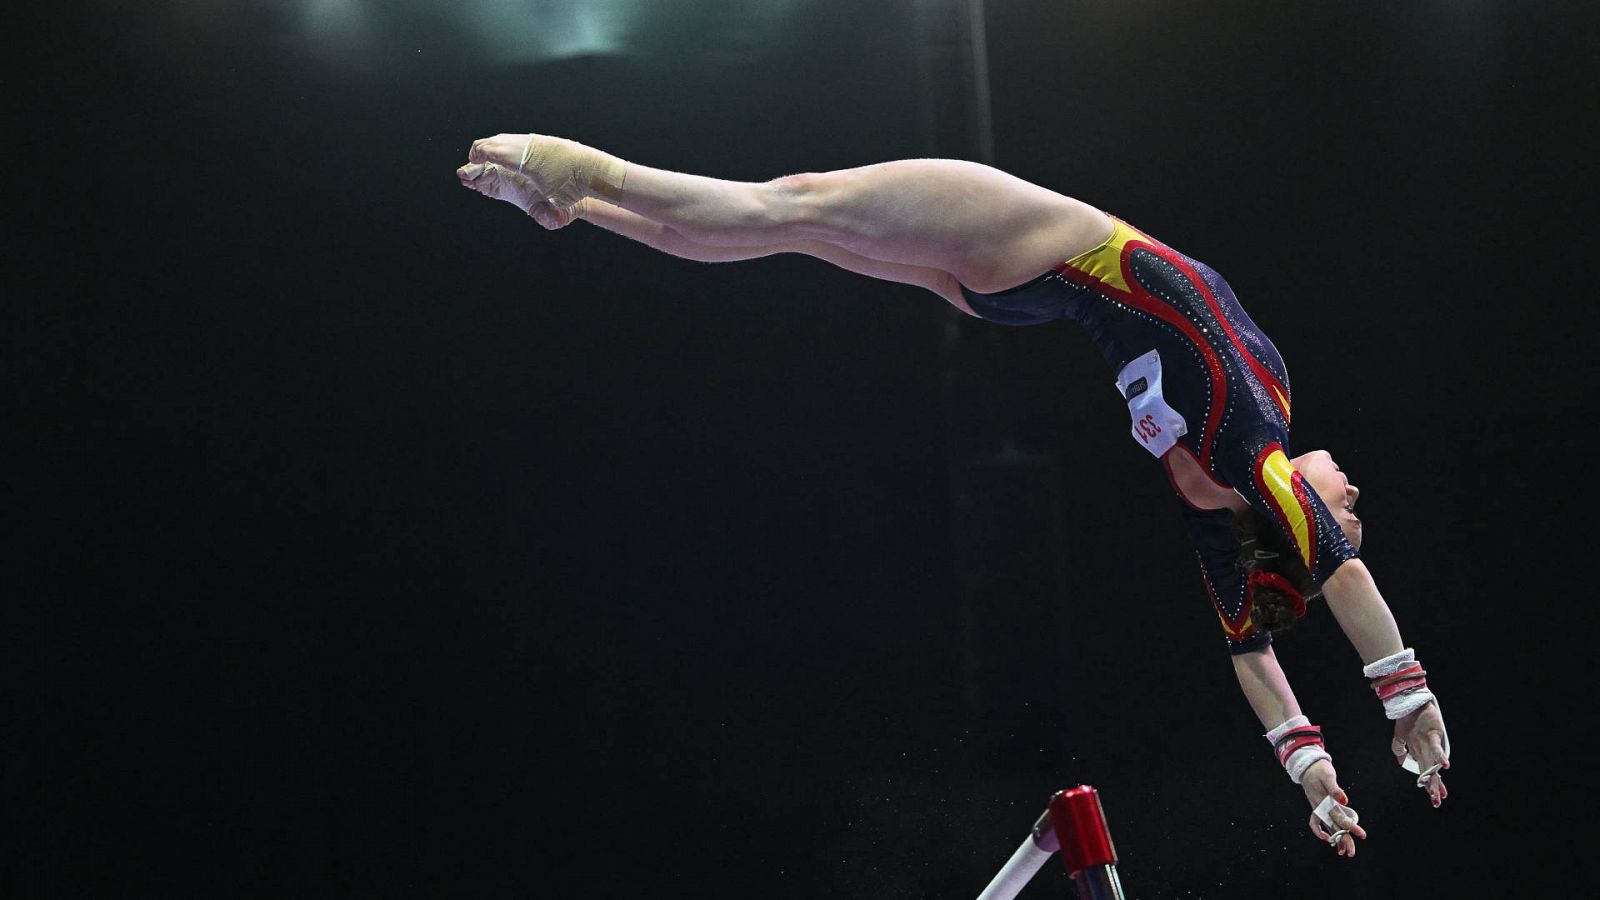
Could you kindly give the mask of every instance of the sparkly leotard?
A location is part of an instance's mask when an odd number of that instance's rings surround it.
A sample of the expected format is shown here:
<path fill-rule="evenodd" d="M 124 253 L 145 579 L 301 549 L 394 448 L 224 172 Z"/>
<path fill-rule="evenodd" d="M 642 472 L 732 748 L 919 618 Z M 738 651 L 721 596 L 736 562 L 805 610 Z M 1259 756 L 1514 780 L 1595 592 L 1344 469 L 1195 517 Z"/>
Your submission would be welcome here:
<path fill-rule="evenodd" d="M 1275 347 L 1243 310 L 1225 280 L 1213 270 L 1114 218 L 1114 232 L 1103 244 L 1016 288 L 991 295 L 962 290 L 973 311 L 987 320 L 1008 325 L 1029 325 L 1066 318 L 1083 325 L 1114 370 L 1134 416 L 1134 435 L 1156 453 L 1190 453 L 1212 480 L 1243 495 L 1252 507 L 1279 526 L 1319 586 L 1343 562 L 1358 555 L 1316 492 L 1310 489 L 1289 461 L 1290 388 L 1286 369 Z M 1201 563 L 1204 579 L 1233 653 L 1261 649 L 1271 636 L 1250 622 L 1251 603 L 1228 510 L 1204 511 L 1184 502 L 1185 521 Z"/>

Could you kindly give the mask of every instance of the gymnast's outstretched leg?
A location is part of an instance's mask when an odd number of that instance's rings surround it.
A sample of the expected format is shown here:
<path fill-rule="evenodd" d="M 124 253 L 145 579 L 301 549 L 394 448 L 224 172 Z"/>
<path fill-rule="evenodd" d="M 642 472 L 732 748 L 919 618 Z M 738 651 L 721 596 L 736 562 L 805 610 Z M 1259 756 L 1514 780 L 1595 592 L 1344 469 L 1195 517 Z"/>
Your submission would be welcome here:
<path fill-rule="evenodd" d="M 862 275 L 927 288 L 971 315 L 971 311 L 954 276 L 945 270 L 873 260 L 821 241 L 795 240 L 781 243 L 745 246 L 718 246 L 694 242 L 671 227 L 594 198 L 583 198 L 567 209 L 557 208 L 540 195 L 525 176 L 490 165 L 464 168 L 476 170 L 462 175 L 463 183 L 488 196 L 511 203 L 550 229 L 560 228 L 579 218 L 674 256 L 704 262 L 726 262 L 758 258 L 780 253 L 799 253 L 816 257 Z"/>
<path fill-rule="evenodd" d="M 550 203 L 533 215 L 549 228 L 566 223 L 581 200 L 594 198 L 663 225 L 696 244 L 711 247 L 773 247 L 805 241 L 823 242 L 869 260 L 946 271 L 976 292 L 1002 290 L 1028 280 L 1104 240 L 1112 228 L 1108 218 L 1093 207 L 980 164 L 954 160 L 904 160 L 833 172 L 795 175 L 758 183 L 729 181 L 662 170 L 623 161 L 585 145 L 546 136 L 508 134 L 476 141 L 458 175 L 472 187 L 480 178 L 519 175 Z"/>

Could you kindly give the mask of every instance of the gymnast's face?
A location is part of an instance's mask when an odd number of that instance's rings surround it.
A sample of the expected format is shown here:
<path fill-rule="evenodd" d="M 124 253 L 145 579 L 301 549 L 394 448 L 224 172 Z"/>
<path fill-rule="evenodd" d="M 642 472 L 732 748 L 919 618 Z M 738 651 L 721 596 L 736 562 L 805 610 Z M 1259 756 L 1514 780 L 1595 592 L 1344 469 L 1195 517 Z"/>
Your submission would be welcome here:
<path fill-rule="evenodd" d="M 1351 545 L 1359 550 L 1362 540 L 1362 524 L 1353 511 L 1360 492 L 1349 480 L 1327 451 L 1318 450 L 1296 457 L 1292 462 L 1305 481 L 1315 490 L 1345 533 Z"/>

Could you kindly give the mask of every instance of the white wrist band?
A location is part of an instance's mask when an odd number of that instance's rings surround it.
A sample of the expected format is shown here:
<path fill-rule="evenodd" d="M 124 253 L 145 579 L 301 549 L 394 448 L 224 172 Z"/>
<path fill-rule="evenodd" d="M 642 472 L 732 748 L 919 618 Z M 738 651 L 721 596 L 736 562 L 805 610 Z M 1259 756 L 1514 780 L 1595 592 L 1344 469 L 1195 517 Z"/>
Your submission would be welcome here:
<path fill-rule="evenodd" d="M 1289 719 L 1267 732 L 1264 736 L 1269 742 L 1275 744 L 1278 739 L 1294 728 L 1310 726 L 1309 718 L 1300 714 Z"/>
<path fill-rule="evenodd" d="M 1284 763 L 1285 769 L 1292 781 L 1296 784 L 1301 784 L 1305 772 L 1316 762 L 1322 760 L 1331 760 L 1331 755 L 1324 749 L 1320 747 L 1304 747 L 1295 751 Z"/>
<path fill-rule="evenodd" d="M 1425 674 L 1416 663 L 1414 649 L 1406 648 L 1401 651 L 1376 661 L 1363 667 L 1363 675 L 1370 680 L 1382 679 L 1394 676 L 1407 682 L 1414 681 L 1415 687 L 1394 686 L 1395 693 L 1379 693 L 1388 719 L 1396 720 L 1410 714 L 1434 701 L 1434 696 L 1426 687 Z M 1400 673 L 1409 668 L 1415 669 L 1414 679 Z"/>
<path fill-rule="evenodd" d="M 1295 784 L 1300 784 L 1305 772 L 1316 762 L 1324 759 L 1331 760 L 1331 756 L 1320 743 L 1320 737 L 1318 743 L 1301 746 L 1281 760 L 1286 772 Z M 1271 730 L 1264 736 L 1276 750 L 1278 741 L 1296 729 L 1312 727 L 1309 719 L 1303 715 L 1296 715 Z"/>
<path fill-rule="evenodd" d="M 1436 702 L 1434 695 L 1426 688 L 1395 695 L 1383 701 L 1386 717 L 1391 720 L 1397 720 L 1422 708 L 1429 703 Z"/>
<path fill-rule="evenodd" d="M 1394 673 L 1408 665 L 1415 662 L 1415 654 L 1413 648 L 1407 648 L 1394 654 L 1378 660 L 1363 667 L 1363 673 L 1369 680 L 1375 678 L 1386 676 Z"/>

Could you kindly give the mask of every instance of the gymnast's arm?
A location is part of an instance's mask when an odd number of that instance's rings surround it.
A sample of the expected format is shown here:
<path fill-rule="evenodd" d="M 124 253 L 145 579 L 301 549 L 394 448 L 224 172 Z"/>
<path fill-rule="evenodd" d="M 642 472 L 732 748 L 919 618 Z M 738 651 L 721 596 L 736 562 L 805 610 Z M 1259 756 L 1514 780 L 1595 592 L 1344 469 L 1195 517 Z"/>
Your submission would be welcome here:
<path fill-rule="evenodd" d="M 1269 734 L 1302 715 L 1296 699 L 1271 645 L 1267 644 L 1258 650 L 1234 654 L 1232 658 L 1236 676 L 1247 700 L 1262 726 Z M 1348 795 L 1339 785 L 1331 759 L 1325 757 L 1310 764 L 1301 775 L 1299 781 L 1309 804 L 1315 809 L 1330 795 L 1340 806 L 1329 812 L 1336 826 L 1348 830 L 1352 836 L 1341 838 L 1335 846 L 1339 854 L 1353 856 L 1355 852 L 1355 837 L 1366 839 L 1366 832 L 1356 821 L 1350 808 Z M 1311 830 L 1320 840 L 1327 840 L 1332 830 L 1314 815 L 1310 821 Z"/>
<path fill-rule="evenodd" d="M 1242 560 L 1264 558 L 1256 538 L 1240 526 L 1250 520 L 1240 520 L 1232 509 L 1203 510 L 1185 502 L 1179 509 L 1201 565 L 1201 573 L 1228 640 L 1231 657 L 1238 682 L 1279 762 L 1293 782 L 1300 785 L 1313 812 L 1308 825 L 1318 840 L 1329 841 L 1336 830 L 1344 832 L 1332 843 L 1341 855 L 1354 855 L 1356 838 L 1366 838 L 1341 787 L 1319 729 L 1303 714 L 1272 647 L 1271 633 L 1257 626 L 1252 617 L 1259 589 L 1279 587 L 1268 581 L 1258 582 Z"/>
<path fill-rule="evenodd" d="M 1281 723 L 1301 714 L 1297 701 L 1277 660 L 1272 646 L 1268 644 L 1260 650 L 1232 655 L 1236 675 L 1248 702 L 1262 724 L 1263 729 L 1270 729 Z"/>
<path fill-rule="evenodd" d="M 1323 593 L 1335 618 L 1366 667 L 1404 651 L 1404 645 L 1393 614 L 1381 595 L 1369 570 L 1358 557 L 1343 562 L 1323 584 Z M 1431 702 L 1395 720 L 1394 748 L 1397 757 L 1403 757 L 1407 748 L 1424 771 L 1436 764 L 1449 768 L 1444 725 L 1437 702 Z M 1442 779 L 1436 776 L 1428 780 L 1426 788 L 1433 806 L 1438 807 L 1447 795 Z"/>
<path fill-rule="evenodd" d="M 587 198 L 573 209 L 578 217 L 615 233 L 674 256 L 704 262 L 725 262 L 759 258 L 785 252 L 800 253 L 818 258 L 855 273 L 878 279 L 917 286 L 932 291 L 965 312 L 971 313 L 960 292 L 960 285 L 950 272 L 929 268 L 874 260 L 822 241 L 800 241 L 764 246 L 715 246 L 696 243 L 670 227 L 594 198 Z"/>
<path fill-rule="evenodd" d="M 1323 592 L 1330 610 L 1365 665 L 1400 651 L 1404 648 L 1395 618 L 1378 590 L 1370 572 L 1359 557 L 1343 562 L 1323 584 Z"/>

